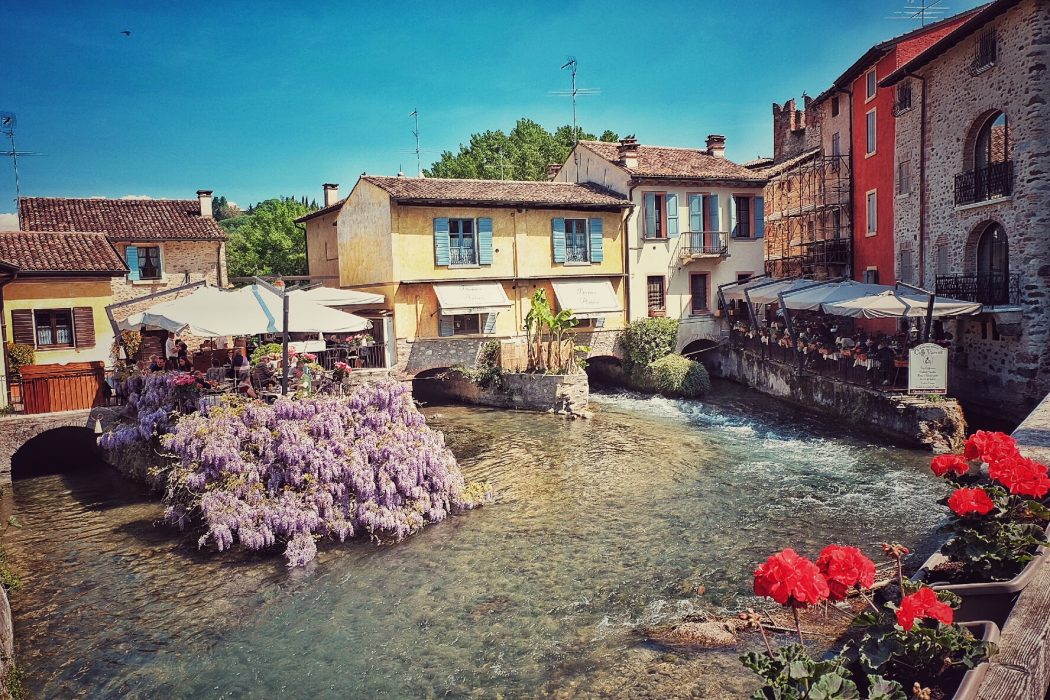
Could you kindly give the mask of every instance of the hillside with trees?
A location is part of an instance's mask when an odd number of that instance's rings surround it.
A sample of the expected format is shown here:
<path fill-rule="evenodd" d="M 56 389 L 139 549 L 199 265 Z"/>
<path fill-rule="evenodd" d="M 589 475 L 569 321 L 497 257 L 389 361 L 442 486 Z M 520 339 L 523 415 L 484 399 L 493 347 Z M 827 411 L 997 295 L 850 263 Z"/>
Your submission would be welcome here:
<path fill-rule="evenodd" d="M 294 223 L 295 219 L 317 209 L 317 201 L 308 201 L 306 197 L 279 197 L 269 199 L 252 206 L 244 213 L 220 220 L 220 224 L 229 235 L 227 250 L 227 268 L 230 277 L 245 277 L 255 275 L 307 275 L 305 233 Z"/>

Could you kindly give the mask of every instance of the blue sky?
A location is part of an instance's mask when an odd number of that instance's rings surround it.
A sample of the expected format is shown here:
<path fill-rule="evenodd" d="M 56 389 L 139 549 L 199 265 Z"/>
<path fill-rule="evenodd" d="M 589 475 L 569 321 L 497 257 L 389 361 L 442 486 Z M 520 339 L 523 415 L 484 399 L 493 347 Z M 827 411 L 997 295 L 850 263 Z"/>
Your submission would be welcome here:
<path fill-rule="evenodd" d="M 709 132 L 728 136 L 727 156 L 741 162 L 771 151 L 771 104 L 807 92 L 815 96 L 872 44 L 917 26 L 915 22 L 885 19 L 909 0 L 717 1 L 647 2 L 352 2 L 69 2 L 5 0 L 0 5 L 4 39 L 0 62 L 0 109 L 18 114 L 17 149 L 47 154 L 20 160 L 23 194 L 51 196 L 134 195 L 191 198 L 197 188 L 209 188 L 243 205 L 277 195 L 321 197 L 321 182 L 338 181 L 345 193 L 361 173 L 415 172 L 411 111 L 419 107 L 424 166 L 482 129 L 510 129 L 518 117 L 529 116 L 550 129 L 571 120 L 569 99 L 548 94 L 568 87 L 569 75 L 559 68 L 570 54 L 579 61 L 578 85 L 601 89 L 601 95 L 580 98 L 579 122 L 587 130 L 637 134 L 642 143 L 700 147 Z M 14 183 L 9 162 L 0 165 L 0 212 L 13 212 Z M 952 14 L 978 5 L 975 0 L 944 0 Z"/>

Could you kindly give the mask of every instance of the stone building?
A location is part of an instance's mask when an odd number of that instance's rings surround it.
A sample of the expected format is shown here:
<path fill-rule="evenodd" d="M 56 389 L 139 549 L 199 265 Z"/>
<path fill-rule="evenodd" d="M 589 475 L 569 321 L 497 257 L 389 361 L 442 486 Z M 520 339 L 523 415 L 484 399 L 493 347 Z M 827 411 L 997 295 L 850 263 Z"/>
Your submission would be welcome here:
<path fill-rule="evenodd" d="M 969 17 L 966 22 L 881 81 L 895 96 L 898 185 L 894 211 L 895 261 L 899 278 L 918 281 L 939 294 L 984 303 L 983 314 L 945 324 L 955 339 L 952 392 L 972 405 L 1018 421 L 1050 390 L 1050 202 L 1050 71 L 1050 3 L 1045 0 L 997 0 Z M 905 171 L 911 173 L 911 183 L 899 181 Z"/>

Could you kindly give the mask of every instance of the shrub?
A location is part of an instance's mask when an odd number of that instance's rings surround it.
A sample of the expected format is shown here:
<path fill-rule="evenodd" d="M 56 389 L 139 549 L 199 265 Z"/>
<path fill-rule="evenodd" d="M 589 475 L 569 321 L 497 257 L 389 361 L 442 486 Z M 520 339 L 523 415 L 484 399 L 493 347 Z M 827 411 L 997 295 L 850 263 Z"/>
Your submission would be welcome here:
<path fill-rule="evenodd" d="M 13 374 L 18 375 L 20 367 L 35 364 L 35 350 L 32 345 L 9 342 L 7 345 L 7 351 L 10 364 Z"/>
<path fill-rule="evenodd" d="M 645 318 L 629 324 L 623 333 L 621 342 L 624 348 L 628 364 L 643 367 L 674 352 L 677 340 L 679 321 L 671 318 Z"/>
<path fill-rule="evenodd" d="M 676 354 L 671 354 L 652 362 L 644 368 L 634 368 L 630 375 L 636 388 L 673 396 L 698 397 L 708 392 L 711 387 L 709 376 L 702 364 Z"/>
<path fill-rule="evenodd" d="M 268 343 L 257 346 L 251 354 L 250 361 L 252 365 L 257 365 L 263 357 L 270 355 L 281 355 L 283 351 L 283 347 L 282 343 Z"/>

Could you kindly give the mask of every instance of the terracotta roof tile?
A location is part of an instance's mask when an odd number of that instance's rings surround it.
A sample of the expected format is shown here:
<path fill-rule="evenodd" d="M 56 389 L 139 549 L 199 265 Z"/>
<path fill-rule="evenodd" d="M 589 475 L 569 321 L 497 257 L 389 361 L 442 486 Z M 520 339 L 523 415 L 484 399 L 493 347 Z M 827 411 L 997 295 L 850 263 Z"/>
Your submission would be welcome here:
<path fill-rule="evenodd" d="M 610 190 L 590 183 L 574 183 L 539 181 L 516 181 L 364 176 L 360 178 L 387 191 L 393 199 L 400 201 L 439 202 L 506 205 L 547 206 L 570 208 L 623 207 L 631 205 L 628 199 Z"/>
<path fill-rule="evenodd" d="M 0 231 L 0 260 L 16 267 L 22 273 L 105 273 L 113 275 L 123 275 L 128 271 L 126 266 L 105 234 L 76 232 Z"/>
<path fill-rule="evenodd" d="M 340 209 L 347 199 L 345 198 L 340 199 L 332 204 L 308 213 L 294 220 L 295 223 L 302 223 L 317 217 L 325 215 L 337 210 Z"/>
<path fill-rule="evenodd" d="M 764 179 L 754 171 L 744 167 L 724 158 L 708 155 L 704 150 L 684 148 L 638 145 L 638 165 L 629 169 L 621 165 L 627 172 L 636 177 L 649 177 L 742 181 L 754 181 L 760 184 Z M 615 143 L 592 141 L 581 141 L 580 145 L 587 148 L 606 160 L 619 165 L 619 144 Z"/>
<path fill-rule="evenodd" d="M 84 231 L 105 233 L 113 239 L 123 241 L 168 240 L 225 240 L 228 236 L 215 219 L 200 217 L 199 200 L 68 198 L 24 197 L 19 199 L 19 209 L 22 229 L 37 231 Z"/>

